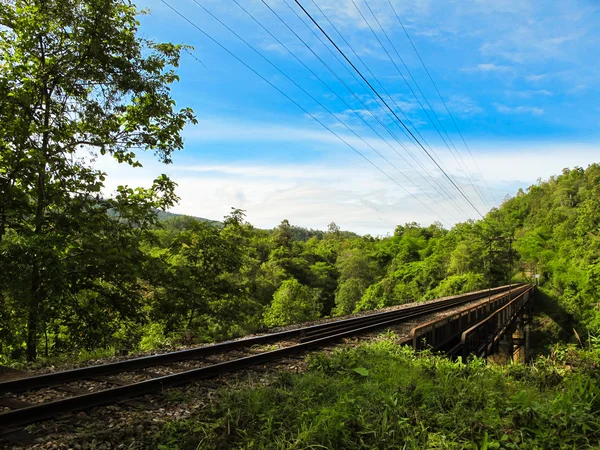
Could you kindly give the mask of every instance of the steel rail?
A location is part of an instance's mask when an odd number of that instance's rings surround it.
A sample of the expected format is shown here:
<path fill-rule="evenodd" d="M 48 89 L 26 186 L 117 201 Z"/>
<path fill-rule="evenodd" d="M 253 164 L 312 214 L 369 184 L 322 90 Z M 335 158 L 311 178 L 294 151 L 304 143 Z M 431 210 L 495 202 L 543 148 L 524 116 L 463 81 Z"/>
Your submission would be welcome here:
<path fill-rule="evenodd" d="M 520 286 L 519 284 L 513 284 L 491 289 L 466 294 L 462 294 L 457 296 L 447 297 L 424 303 L 419 303 L 407 308 L 370 315 L 361 317 L 361 319 L 369 320 L 373 320 L 379 317 L 397 315 L 401 315 L 411 308 L 417 308 L 425 310 L 431 306 L 431 311 L 439 310 L 438 306 L 443 304 L 447 308 L 451 306 L 455 306 L 482 298 L 501 292 L 507 292 Z M 345 329 L 350 329 L 351 323 L 345 319 L 341 321 L 330 322 L 331 327 L 328 327 L 327 331 L 337 329 L 341 331 Z M 308 340 L 308 338 L 315 338 L 325 333 L 319 330 L 307 330 L 300 339 Z"/>
<path fill-rule="evenodd" d="M 455 300 L 450 302 L 444 303 L 443 308 L 437 302 L 425 304 L 420 307 L 418 311 L 411 313 L 409 310 L 407 314 L 406 309 L 398 310 L 403 314 L 398 314 L 398 318 L 389 320 L 395 321 L 404 320 L 430 313 L 450 308 L 454 306 L 458 306 L 465 303 L 465 300 L 459 299 L 460 301 Z M 301 342 L 316 339 L 326 336 L 332 332 L 328 330 L 317 333 L 312 333 L 300 338 Z M 338 332 L 341 332 L 354 329 L 352 323 L 335 327 Z"/>
<path fill-rule="evenodd" d="M 346 319 L 259 336 L 231 341 L 190 349 L 131 359 L 105 364 L 95 365 L 7 381 L 0 383 L 0 394 L 22 392 L 28 390 L 48 387 L 69 382 L 82 380 L 103 375 L 108 375 L 132 370 L 148 368 L 154 366 L 199 358 L 245 347 L 293 338 L 308 336 L 334 330 L 343 329 L 347 326 L 356 326 L 360 324 L 367 324 L 378 320 L 383 317 L 394 317 L 414 308 L 423 308 L 429 305 L 447 305 L 464 303 L 496 293 L 512 289 L 515 285 L 509 285 L 491 289 L 445 298 L 432 302 L 420 304 L 397 310 Z"/>

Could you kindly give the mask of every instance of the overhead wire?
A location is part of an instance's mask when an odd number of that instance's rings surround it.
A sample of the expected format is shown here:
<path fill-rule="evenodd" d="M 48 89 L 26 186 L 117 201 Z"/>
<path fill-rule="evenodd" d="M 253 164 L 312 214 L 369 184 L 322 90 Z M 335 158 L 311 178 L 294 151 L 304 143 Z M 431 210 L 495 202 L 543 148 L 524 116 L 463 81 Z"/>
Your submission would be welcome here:
<path fill-rule="evenodd" d="M 430 177 L 433 184 L 430 184 L 440 195 L 457 209 L 461 213 L 466 217 L 469 215 L 463 210 L 461 206 L 439 181 L 429 171 L 423 164 L 397 136 L 386 124 L 382 122 L 368 105 L 364 105 L 371 115 L 375 118 L 409 155 L 422 170 Z M 282 0 L 286 5 L 307 28 L 312 33 L 313 33 L 330 53 L 339 61 L 342 66 L 361 86 L 365 82 L 357 77 L 354 72 L 348 68 L 344 61 L 338 54 L 334 53 L 322 38 L 307 24 L 302 19 L 298 14 L 287 2 L 287 0 Z M 396 124 L 414 146 L 418 149 L 405 129 L 400 126 L 392 114 L 382 105 L 382 109 L 392 121 L 392 123 Z M 392 97 L 366 65 L 367 69 L 371 75 L 382 88 L 386 94 L 395 102 Z M 376 103 L 380 103 L 380 99 L 373 95 L 373 91 L 367 86 L 364 87 L 366 91 Z M 420 172 L 416 171 L 424 180 L 425 178 Z M 308 48 L 314 53 L 310 47 Z M 317 58 L 321 59 L 317 54 Z M 406 117 L 403 111 L 401 112 Z"/>
<path fill-rule="evenodd" d="M 199 26 L 166 1 L 167 0 L 161 0 L 161 2 L 196 29 L 212 42 L 218 46 L 274 89 L 324 128 L 366 161 L 409 195 L 419 202 L 433 214 L 437 218 L 439 214 L 434 211 L 426 204 L 392 177 L 366 156 L 359 150 L 317 117 L 261 74 L 238 56 L 214 38 Z"/>
<path fill-rule="evenodd" d="M 379 28 L 391 46 L 402 65 L 424 100 L 436 121 L 432 118 L 427 110 L 424 106 L 406 78 L 395 62 L 366 19 L 360 11 L 354 0 L 352 0 L 354 5 L 390 60 L 420 106 L 435 129 L 437 133 L 460 168 L 465 174 L 469 183 L 481 201 L 484 206 L 486 206 L 486 200 L 472 178 L 461 157 L 459 160 L 459 155 L 455 145 L 426 96 L 407 65 L 371 7 L 368 1 L 364 0 L 364 2 L 371 15 L 375 20 Z M 444 135 L 442 134 L 435 121 L 443 131 Z M 453 152 L 451 145 L 454 148 Z"/>
<path fill-rule="evenodd" d="M 404 117 L 408 118 L 402 109 L 399 106 L 393 97 L 379 80 L 369 67 L 333 23 L 326 14 L 314 0 L 310 0 L 329 24 L 336 32 L 342 40 L 362 65 L 374 81 L 382 90 L 385 94 L 400 110 Z M 448 199 L 454 206 L 458 210 L 466 217 L 470 217 L 456 201 L 453 195 L 449 193 L 446 189 L 429 171 L 413 153 L 405 145 L 403 147 L 409 155 L 425 172 L 433 181 L 442 192 L 442 197 Z M 382 108 L 396 126 L 402 131 L 417 150 L 420 150 L 417 144 L 411 138 L 406 129 L 401 126 L 391 112 L 382 103 Z M 320 35 L 318 35 L 305 23 L 306 26 L 315 34 L 332 54 L 331 49 L 321 39 Z M 367 86 L 365 87 L 378 104 L 382 101 L 373 96 L 373 91 Z M 301 17 L 289 5 L 287 6 L 299 17 Z M 344 68 L 349 71 L 351 70 L 344 65 Z M 288 0 L 283 0 L 286 4 Z M 339 58 L 337 54 L 334 55 Z"/>
<path fill-rule="evenodd" d="M 416 54 L 436 91 L 439 97 L 454 125 L 474 164 L 481 178 L 484 182 L 491 197 L 493 203 L 497 203 L 494 195 L 481 171 L 477 162 L 472 153 L 470 148 L 465 139 L 455 119 L 428 69 L 425 63 L 408 32 L 392 3 L 391 0 L 387 0 L 397 20 L 401 26 L 412 47 Z"/>
<path fill-rule="evenodd" d="M 375 93 L 392 113 L 400 123 L 407 131 L 414 140 L 425 153 L 466 201 L 481 218 L 485 220 L 484 216 L 463 191 L 453 180 L 446 171 L 423 145 L 421 142 L 407 126 L 398 116 L 389 105 L 381 96 L 377 90 L 373 86 L 356 67 L 343 51 L 304 7 L 299 0 L 294 0 L 296 3 L 326 37 L 336 49 L 345 59 Z"/>
<path fill-rule="evenodd" d="M 347 129 L 385 161 L 407 179 L 406 175 L 394 164 L 357 133 L 345 123 L 334 113 L 325 106 L 318 100 L 284 72 L 275 65 L 271 60 L 266 57 L 237 33 L 196 0 L 192 0 L 196 4 L 217 21 L 224 27 L 233 34 L 258 55 L 276 70 L 328 113 L 343 126 Z M 454 220 L 457 219 L 428 194 L 425 194 L 445 210 L 444 211 L 451 215 Z"/>
<path fill-rule="evenodd" d="M 271 32 L 236 0 L 232 0 L 250 17 L 280 45 L 287 51 L 317 79 L 324 86 L 333 94 L 362 122 L 368 127 L 406 163 L 427 182 L 427 181 L 420 172 L 416 171 L 409 161 L 389 143 L 389 141 L 384 137 L 369 123 L 365 120 L 363 116 L 353 109 L 342 97 L 311 69 L 287 46 Z M 288 25 L 271 7 L 265 0 L 261 0 L 264 5 L 288 28 L 321 63 L 326 67 L 345 88 L 378 122 L 382 127 L 388 128 L 371 110 L 364 102 L 326 62 Z M 423 191 L 427 197 L 439 206 L 456 221 L 456 217 L 451 213 L 427 192 Z M 403 173 L 399 171 L 406 180 L 414 184 L 418 189 L 422 189 L 412 180 Z M 396 138 L 399 144 L 405 148 L 404 144 Z M 394 137 L 393 133 L 390 134 Z"/>
<path fill-rule="evenodd" d="M 433 120 L 408 81 L 390 54 L 373 29 L 373 28 L 364 15 L 354 0 L 350 0 L 359 14 L 379 44 L 398 73 L 427 117 L 450 152 L 452 154 L 453 154 L 452 150 L 441 133 Z M 431 152 L 435 158 L 439 160 L 440 165 L 444 165 L 442 161 L 431 146 L 407 117 L 407 119 L 409 124 Z M 367 7 L 386 36 L 387 38 L 387 34 L 383 28 L 367 3 L 366 2 Z M 458 185 L 461 184 L 450 174 L 451 179 Z M 473 184 L 475 191 L 479 194 L 476 189 Z M 399 57 L 399 53 L 396 50 L 396 52 Z M 404 61 L 400 58 L 404 65 Z M 407 69 L 406 65 L 403 66 Z M 418 85 L 416 86 L 420 89 Z"/>

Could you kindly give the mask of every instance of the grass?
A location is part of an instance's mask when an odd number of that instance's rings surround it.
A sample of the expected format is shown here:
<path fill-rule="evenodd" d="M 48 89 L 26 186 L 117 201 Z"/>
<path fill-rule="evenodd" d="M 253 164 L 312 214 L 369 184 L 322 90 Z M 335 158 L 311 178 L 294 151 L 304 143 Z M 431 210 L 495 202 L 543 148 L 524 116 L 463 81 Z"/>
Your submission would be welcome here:
<path fill-rule="evenodd" d="M 210 407 L 192 418 L 168 423 L 156 437 L 155 446 L 161 449 L 227 449 L 232 448 L 277 449 L 289 448 L 368 449 L 390 448 L 407 449 L 573 449 L 599 448 L 600 440 L 598 357 L 594 352 L 582 353 L 571 347 L 554 353 L 554 359 L 540 358 L 532 365 L 493 366 L 479 360 L 464 364 L 426 353 L 418 355 L 386 338 L 379 342 L 356 348 L 341 349 L 328 356 L 318 354 L 310 359 L 308 372 L 301 374 L 283 373 L 267 387 L 230 389 L 221 391 Z"/>
<path fill-rule="evenodd" d="M 0 364 L 19 370 L 33 371 L 46 367 L 69 368 L 83 364 L 91 360 L 106 359 L 116 356 L 116 349 L 112 347 L 108 348 L 102 348 L 91 350 L 82 349 L 72 353 L 68 353 L 49 357 L 41 356 L 34 362 L 28 362 L 24 360 L 4 360 L 0 359 Z"/>

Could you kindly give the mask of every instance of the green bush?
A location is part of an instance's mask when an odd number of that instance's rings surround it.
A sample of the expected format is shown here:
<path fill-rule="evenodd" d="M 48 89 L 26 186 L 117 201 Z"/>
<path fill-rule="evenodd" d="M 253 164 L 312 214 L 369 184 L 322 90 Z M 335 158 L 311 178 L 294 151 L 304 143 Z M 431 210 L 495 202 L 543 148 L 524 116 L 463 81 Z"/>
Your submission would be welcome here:
<path fill-rule="evenodd" d="M 486 282 L 482 274 L 469 272 L 469 273 L 458 275 L 452 275 L 440 282 L 440 283 L 436 288 L 431 291 L 431 297 L 433 298 L 457 295 L 483 289 L 487 287 Z"/>

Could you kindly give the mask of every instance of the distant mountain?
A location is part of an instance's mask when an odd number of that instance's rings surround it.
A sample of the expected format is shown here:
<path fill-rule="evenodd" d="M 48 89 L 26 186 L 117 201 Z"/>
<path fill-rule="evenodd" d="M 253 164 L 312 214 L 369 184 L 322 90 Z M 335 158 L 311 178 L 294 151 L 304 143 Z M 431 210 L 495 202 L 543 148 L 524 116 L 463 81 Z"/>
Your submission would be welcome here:
<path fill-rule="evenodd" d="M 219 223 L 221 222 L 217 221 L 200 217 L 183 214 L 179 214 L 166 211 L 158 210 L 157 212 L 157 216 L 160 221 L 166 220 L 177 217 L 189 217 L 205 222 L 212 222 Z"/>
<path fill-rule="evenodd" d="M 294 240 L 303 241 L 308 241 L 311 237 L 316 237 L 319 239 L 323 239 L 327 232 L 322 230 L 308 229 L 303 227 L 292 225 L 291 228 L 292 235 Z M 220 226 L 224 224 L 220 221 L 200 217 L 157 210 L 158 219 L 162 222 L 174 219 L 190 218 L 204 222 L 208 222 L 215 225 Z M 340 231 L 340 235 L 347 239 L 359 237 L 359 235 L 353 232 L 347 231 Z M 271 233 L 275 231 L 276 227 L 269 229 L 264 229 L 265 232 Z"/>

